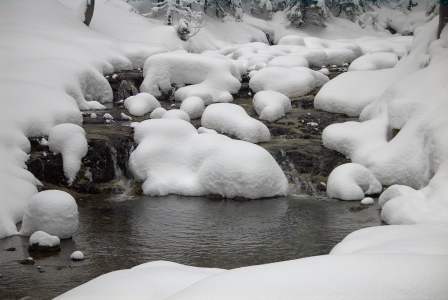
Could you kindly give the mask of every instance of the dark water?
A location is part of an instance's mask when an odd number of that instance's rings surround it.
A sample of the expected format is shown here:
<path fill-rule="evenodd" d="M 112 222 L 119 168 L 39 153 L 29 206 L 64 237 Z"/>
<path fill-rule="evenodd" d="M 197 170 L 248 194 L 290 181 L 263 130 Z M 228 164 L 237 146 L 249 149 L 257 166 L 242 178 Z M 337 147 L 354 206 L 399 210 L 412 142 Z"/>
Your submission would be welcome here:
<path fill-rule="evenodd" d="M 0 240 L 0 299 L 17 299 L 24 296 L 32 296 L 36 299 L 48 299 L 106 272 L 131 267 L 151 260 L 167 260 L 196 266 L 230 268 L 272 262 L 328 253 L 331 248 L 347 234 L 357 229 L 380 224 L 377 208 L 373 206 L 359 211 L 352 207 L 360 207 L 357 202 L 351 203 L 305 196 L 242 202 L 209 200 L 204 198 L 190 198 L 174 196 L 161 198 L 139 197 L 118 203 L 113 197 L 109 199 L 93 198 L 79 200 L 81 230 L 73 239 L 62 242 L 62 251 L 57 255 L 44 258 L 37 258 L 34 266 L 18 264 L 17 260 L 27 257 L 27 239 L 16 237 Z M 82 262 L 71 262 L 69 256 L 73 250 L 82 250 L 88 258 Z M 9 247 L 17 247 L 15 252 L 4 251 Z M 43 273 L 39 272 L 37 266 L 41 266 Z"/>

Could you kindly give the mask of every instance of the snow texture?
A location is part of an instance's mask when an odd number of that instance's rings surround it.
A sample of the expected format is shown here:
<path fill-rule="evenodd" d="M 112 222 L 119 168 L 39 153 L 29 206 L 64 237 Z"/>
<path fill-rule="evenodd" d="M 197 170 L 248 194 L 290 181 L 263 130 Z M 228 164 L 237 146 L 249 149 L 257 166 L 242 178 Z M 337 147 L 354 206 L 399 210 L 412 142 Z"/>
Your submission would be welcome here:
<path fill-rule="evenodd" d="M 289 98 L 282 94 L 278 92 L 272 91 L 266 90 L 268 91 L 261 91 L 255 94 L 253 100 L 254 109 L 262 120 L 265 120 L 270 122 L 274 122 L 279 119 L 285 116 L 287 112 L 291 111 L 291 102 Z"/>
<path fill-rule="evenodd" d="M 376 70 L 381 69 L 393 68 L 397 64 L 398 60 L 398 56 L 394 53 L 390 52 L 375 52 L 373 53 L 369 53 L 355 59 L 349 66 L 348 71 Z"/>
<path fill-rule="evenodd" d="M 79 251 L 74 251 L 70 256 L 71 260 L 76 261 L 80 261 L 85 259 L 85 257 L 83 253 L 84 252 L 82 252 L 78 250 Z"/>
<path fill-rule="evenodd" d="M 229 138 L 220 134 L 199 133 L 190 123 L 180 120 L 155 119 L 144 121 L 135 127 L 135 140 L 139 145 L 131 154 L 129 164 L 134 176 L 138 179 L 143 181 L 142 189 L 146 195 L 161 196 L 172 194 L 191 196 L 199 196 L 213 194 L 228 198 L 242 197 L 252 199 L 286 195 L 288 187 L 287 179 L 276 162 L 266 150 L 254 144 Z"/>
<path fill-rule="evenodd" d="M 143 116 L 148 113 L 150 113 L 156 108 L 160 107 L 160 103 L 155 97 L 150 94 L 146 93 L 140 93 L 136 95 L 128 97 L 124 102 L 124 105 L 131 115 L 136 116 Z"/>
<path fill-rule="evenodd" d="M 163 114 L 162 119 L 180 119 L 185 121 L 190 122 L 190 118 L 188 114 L 184 111 L 179 109 L 172 109 L 167 111 Z"/>
<path fill-rule="evenodd" d="M 51 235 L 54 235 L 62 239 L 70 238 L 75 234 L 78 229 L 78 209 L 75 199 L 69 194 L 65 192 L 56 190 L 47 190 L 38 193 L 32 196 L 30 201 L 25 210 L 22 223 L 22 227 L 20 233 L 24 235 L 29 235 L 37 231 L 43 231 Z"/>
<path fill-rule="evenodd" d="M 64 173 L 67 179 L 69 185 L 71 185 L 75 179 L 77 174 L 81 167 L 81 159 L 87 154 L 88 146 L 85 132 L 83 128 L 77 125 L 68 123 L 66 124 L 60 124 L 52 128 L 49 133 L 49 137 L 48 141 L 49 149 L 55 153 L 60 153 L 62 156 Z"/>
<path fill-rule="evenodd" d="M 180 109 L 185 112 L 189 115 L 190 119 L 200 119 L 205 109 L 205 105 L 203 100 L 201 98 L 194 96 L 185 99 L 182 103 Z"/>
<path fill-rule="evenodd" d="M 29 245 L 31 246 L 36 245 L 42 247 L 54 247 L 60 245 L 60 241 L 59 237 L 51 235 L 43 231 L 36 231 L 30 236 L 29 241 Z"/>
<path fill-rule="evenodd" d="M 226 134 L 239 139 L 253 143 L 266 142 L 270 140 L 270 133 L 268 128 L 261 122 L 249 116 L 241 106 L 235 104 L 225 103 L 218 103 L 207 106 L 203 114 L 201 120 L 201 125 L 207 128 L 216 130 L 218 132 Z"/>
<path fill-rule="evenodd" d="M 366 195 L 377 194 L 382 191 L 382 185 L 375 177 L 371 171 L 362 165 L 354 163 L 348 163 L 339 166 L 330 173 L 327 183 L 327 195 L 331 198 L 336 198 L 342 200 L 347 200 L 351 201 L 356 200 L 362 200 Z"/>
<path fill-rule="evenodd" d="M 152 119 L 158 119 L 162 118 L 167 111 L 167 110 L 162 107 L 160 107 L 155 109 L 151 112 L 150 117 Z"/>

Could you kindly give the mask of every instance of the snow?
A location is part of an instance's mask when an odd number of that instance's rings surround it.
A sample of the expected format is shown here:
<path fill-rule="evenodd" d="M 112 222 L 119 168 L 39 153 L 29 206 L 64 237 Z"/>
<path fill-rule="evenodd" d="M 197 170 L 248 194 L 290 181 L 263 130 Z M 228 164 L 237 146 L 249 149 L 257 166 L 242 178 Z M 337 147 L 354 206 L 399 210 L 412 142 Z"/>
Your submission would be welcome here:
<path fill-rule="evenodd" d="M 155 109 L 151 112 L 150 117 L 152 119 L 159 119 L 163 117 L 163 115 L 168 111 L 162 107 L 159 107 Z"/>
<path fill-rule="evenodd" d="M 199 97 L 193 96 L 185 99 L 182 103 L 180 109 L 185 112 L 189 115 L 190 119 L 196 119 L 201 118 L 202 114 L 205 110 L 205 106 L 204 101 Z"/>
<path fill-rule="evenodd" d="M 103 119 L 107 120 L 105 121 L 110 121 L 114 120 L 114 118 L 110 113 L 106 113 L 103 115 Z"/>
<path fill-rule="evenodd" d="M 148 113 L 150 113 L 156 108 L 160 107 L 160 103 L 155 97 L 150 94 L 146 93 L 140 93 L 136 95 L 128 97 L 124 102 L 124 105 L 131 115 L 136 116 L 143 116 Z"/>
<path fill-rule="evenodd" d="M 43 231 L 36 231 L 30 236 L 29 240 L 29 244 L 30 246 L 37 245 L 41 247 L 55 247 L 60 245 L 60 241 L 59 237 L 51 235 Z"/>
<path fill-rule="evenodd" d="M 369 53 L 355 59 L 350 65 L 348 71 L 374 70 L 392 68 L 396 65 L 398 61 L 398 57 L 395 53 L 387 52 L 376 52 L 372 53 Z"/>
<path fill-rule="evenodd" d="M 366 205 L 373 205 L 375 203 L 373 198 L 369 197 L 367 197 L 363 199 L 360 202 L 361 204 Z"/>
<path fill-rule="evenodd" d="M 448 233 L 448 227 L 444 225 L 398 225 L 380 226 L 365 228 L 354 232 L 345 237 L 341 242 L 332 249 L 331 254 L 336 255 L 359 254 L 371 254 L 375 255 L 380 254 L 405 255 L 448 255 L 448 241 L 446 237 Z"/>
<path fill-rule="evenodd" d="M 246 141 L 253 143 L 266 142 L 271 138 L 269 130 L 263 123 L 249 116 L 241 106 L 229 103 L 218 103 L 207 106 L 202 116 L 201 121 L 202 126 L 237 138 Z"/>
<path fill-rule="evenodd" d="M 84 252 L 82 252 L 78 250 L 76 251 L 74 251 L 70 256 L 71 260 L 76 261 L 80 261 L 85 259 L 85 257 L 83 253 Z"/>
<path fill-rule="evenodd" d="M 279 92 L 269 91 L 261 91 L 255 94 L 253 100 L 254 109 L 262 120 L 265 120 L 270 122 L 274 122 L 279 119 L 285 116 L 287 112 L 291 111 L 291 102 L 289 98 Z"/>
<path fill-rule="evenodd" d="M 321 86 L 328 81 L 328 77 L 319 72 L 303 67 L 286 68 L 278 67 L 268 67 L 256 72 L 256 73 L 251 76 L 249 84 L 250 88 L 255 92 L 266 90 L 271 90 L 279 92 L 291 98 L 303 96 L 312 91 L 312 90 Z"/>
<path fill-rule="evenodd" d="M 140 88 L 143 92 L 147 92 L 157 97 L 171 92 L 173 84 L 180 87 L 175 93 L 176 100 L 181 101 L 191 96 L 197 96 L 203 99 L 206 104 L 214 102 L 229 102 L 233 100 L 232 93 L 237 93 L 241 86 L 240 79 L 240 72 L 234 63 L 228 59 L 189 53 L 179 51 L 155 55 L 151 57 L 145 62 L 144 71 L 145 78 Z"/>
<path fill-rule="evenodd" d="M 141 299 L 162 300 L 171 295 L 207 277 L 218 274 L 223 271 L 219 269 L 212 269 L 191 267 L 169 262 L 156 261 L 137 266 L 131 269 L 115 271 L 101 276 L 82 285 L 56 298 L 58 300 L 83 299 L 133 299 L 137 300 Z"/>
<path fill-rule="evenodd" d="M 145 121 L 136 126 L 134 137 L 139 146 L 131 153 L 129 164 L 135 177 L 143 182 L 142 188 L 145 195 L 162 196 L 170 194 L 197 196 L 213 194 L 228 198 L 241 197 L 253 199 L 259 198 L 286 195 L 288 186 L 287 179 L 276 162 L 266 150 L 254 144 L 229 138 L 220 134 L 199 133 L 190 123 L 180 120 L 155 119 Z"/>
<path fill-rule="evenodd" d="M 51 129 L 49 133 L 49 149 L 55 153 L 61 153 L 63 161 L 63 169 L 69 185 L 71 185 L 75 179 L 78 172 L 80 170 L 82 158 L 87 154 L 88 146 L 84 129 L 78 125 L 72 124 L 59 124 Z"/>
<path fill-rule="evenodd" d="M 270 62 L 266 65 L 268 66 L 275 67 L 308 67 L 308 60 L 304 57 L 300 55 L 283 55 L 285 56 L 280 56 L 276 57 L 269 61 Z"/>
<path fill-rule="evenodd" d="M 172 109 L 167 111 L 163 114 L 162 119 L 180 119 L 185 121 L 190 122 L 190 118 L 188 114 L 182 110 L 178 109 Z"/>
<path fill-rule="evenodd" d="M 54 235 L 62 239 L 70 238 L 75 234 L 78 229 L 78 209 L 75 199 L 69 194 L 65 192 L 56 190 L 46 190 L 33 195 L 27 206 L 23 217 L 22 226 L 20 233 L 24 235 L 29 235 L 36 231 L 43 231 L 51 235 Z"/>
<path fill-rule="evenodd" d="M 342 200 L 361 200 L 366 195 L 376 194 L 382 192 L 382 185 L 375 177 L 371 171 L 362 165 L 354 163 L 348 163 L 336 167 L 329 175 L 327 183 L 327 195 L 331 198 L 336 198 Z"/>

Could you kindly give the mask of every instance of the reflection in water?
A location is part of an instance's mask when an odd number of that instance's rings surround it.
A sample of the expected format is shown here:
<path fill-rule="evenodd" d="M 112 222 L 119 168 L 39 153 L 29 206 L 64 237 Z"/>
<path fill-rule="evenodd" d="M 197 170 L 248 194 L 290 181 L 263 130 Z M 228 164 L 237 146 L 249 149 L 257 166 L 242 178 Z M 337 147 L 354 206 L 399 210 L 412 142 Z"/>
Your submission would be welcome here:
<path fill-rule="evenodd" d="M 0 240 L 0 299 L 32 295 L 39 299 L 50 298 L 106 272 L 131 267 L 151 260 L 167 260 L 196 266 L 230 268 L 266 263 L 328 253 L 331 248 L 347 234 L 357 229 L 380 224 L 377 208 L 372 207 L 353 213 L 348 209 L 358 204 L 308 197 L 292 197 L 242 202 L 230 201 L 214 201 L 203 198 L 192 198 L 173 196 L 159 198 L 137 197 L 127 201 L 116 202 L 114 198 L 104 199 L 94 196 L 79 201 L 81 229 L 74 240 L 63 241 L 61 254 L 36 260 L 35 266 L 23 266 L 15 261 L 27 257 L 27 239 L 16 237 Z M 82 262 L 72 263 L 68 257 L 76 249 L 84 251 L 88 259 Z M 7 247 L 17 247 L 15 252 L 4 251 Z M 45 272 L 40 274 L 36 265 L 40 265 Z"/>

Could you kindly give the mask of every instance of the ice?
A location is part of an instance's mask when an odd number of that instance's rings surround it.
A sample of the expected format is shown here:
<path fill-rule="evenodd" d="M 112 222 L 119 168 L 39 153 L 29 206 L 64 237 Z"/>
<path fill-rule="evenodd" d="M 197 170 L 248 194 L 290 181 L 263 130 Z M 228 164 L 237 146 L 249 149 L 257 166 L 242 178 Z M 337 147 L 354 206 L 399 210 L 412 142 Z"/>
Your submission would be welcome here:
<path fill-rule="evenodd" d="M 374 70 L 392 68 L 396 65 L 398 61 L 398 57 L 395 53 L 387 52 L 375 52 L 373 53 L 366 54 L 354 60 L 350 65 L 348 70 L 351 71 Z"/>
<path fill-rule="evenodd" d="M 79 170 L 80 170 L 82 158 L 87 154 L 88 146 L 84 129 L 78 125 L 72 124 L 59 124 L 51 129 L 49 133 L 49 149 L 55 153 L 61 153 L 63 162 L 64 173 L 67 179 L 69 185 L 73 183 Z"/>
<path fill-rule="evenodd" d="M 65 192 L 56 190 L 46 190 L 33 195 L 27 206 L 23 217 L 22 226 L 20 233 L 24 235 L 29 235 L 37 231 L 43 231 L 51 235 L 54 235 L 62 239 L 70 238 L 75 234 L 78 229 L 78 209 L 75 199 L 69 194 Z"/>
<path fill-rule="evenodd" d="M 291 98 L 303 96 L 312 91 L 312 90 L 321 86 L 328 81 L 328 77 L 319 72 L 303 67 L 286 68 L 278 67 L 267 67 L 255 73 L 250 79 L 249 85 L 252 90 L 256 92 L 267 90 L 271 90 L 279 92 Z"/>
<path fill-rule="evenodd" d="M 55 247 L 60 245 L 60 241 L 59 237 L 51 235 L 43 231 L 36 231 L 30 236 L 29 240 L 29 244 L 30 246 L 49 247 Z"/>
<path fill-rule="evenodd" d="M 185 99 L 182 103 L 180 109 L 187 113 L 192 120 L 201 118 L 202 115 L 205 109 L 205 105 L 203 100 L 201 98 L 194 96 Z"/>
<path fill-rule="evenodd" d="M 261 91 L 255 94 L 253 101 L 254 108 L 257 113 L 261 119 L 266 121 L 273 122 L 285 116 L 287 112 L 291 111 L 291 102 L 289 98 L 279 92 L 269 91 Z"/>
<path fill-rule="evenodd" d="M 382 185 L 375 177 L 371 171 L 362 165 L 354 163 L 349 163 L 338 166 L 330 174 L 327 183 L 327 195 L 332 198 L 336 198 L 342 200 L 362 200 L 366 195 L 376 194 L 382 192 Z"/>
<path fill-rule="evenodd" d="M 140 93 L 136 95 L 128 97 L 124 102 L 124 105 L 131 115 L 136 116 L 143 116 L 148 113 L 150 113 L 156 108 L 160 107 L 160 104 L 156 98 L 150 94 L 146 93 Z"/>
<path fill-rule="evenodd" d="M 253 143 L 265 142 L 270 140 L 271 136 L 268 128 L 261 122 L 249 116 L 241 106 L 235 104 L 225 103 L 218 103 L 207 106 L 202 116 L 201 121 L 202 126 L 237 138 L 246 141 Z"/>
<path fill-rule="evenodd" d="M 145 194 L 153 196 L 161 196 L 171 194 L 198 196 L 213 194 L 228 198 L 241 197 L 253 199 L 287 194 L 288 184 L 285 176 L 276 162 L 266 150 L 254 144 L 229 138 L 220 134 L 199 133 L 191 124 L 182 120 L 155 119 L 144 121 L 135 127 L 135 140 L 139 145 L 131 154 L 129 165 L 135 177 L 144 182 L 142 188 Z"/>

